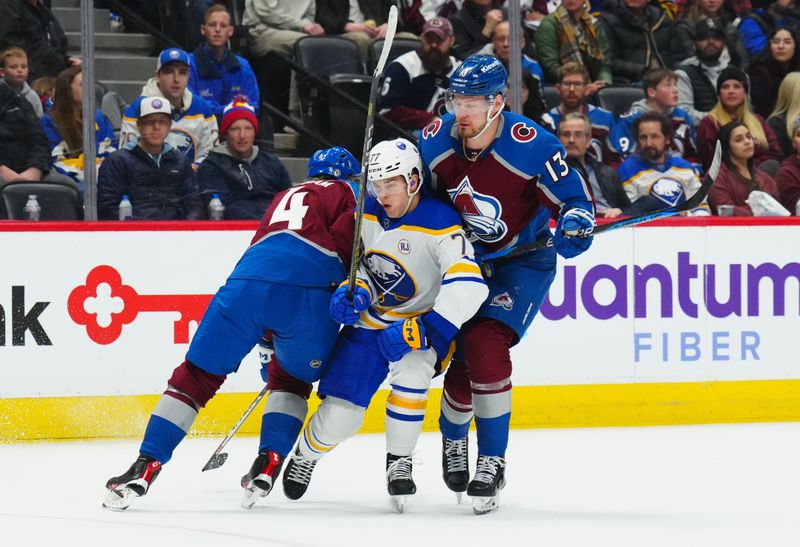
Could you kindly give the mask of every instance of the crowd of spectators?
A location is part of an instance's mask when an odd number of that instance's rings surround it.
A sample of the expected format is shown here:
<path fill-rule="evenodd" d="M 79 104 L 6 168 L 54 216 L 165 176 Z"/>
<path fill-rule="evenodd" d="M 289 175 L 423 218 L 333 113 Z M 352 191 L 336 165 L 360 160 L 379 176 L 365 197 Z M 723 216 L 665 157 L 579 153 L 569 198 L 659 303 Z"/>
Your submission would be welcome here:
<path fill-rule="evenodd" d="M 504 0 L 403 0 L 398 36 L 420 41 L 419 49 L 399 56 L 386 68 L 377 111 L 414 135 L 445 112 L 445 91 L 458 62 L 475 53 L 495 54 L 508 68 L 511 48 L 521 48 L 522 86 L 508 91 L 521 96 L 524 114 L 559 136 L 572 163 L 592 186 L 600 217 L 636 214 L 676 203 L 692 193 L 709 166 L 718 138 L 725 153 L 723 172 L 706 205 L 692 214 L 717 214 L 719 205 L 732 205 L 735 216 L 753 214 L 746 201 L 750 191 L 762 190 L 795 215 L 800 185 L 800 58 L 796 0 L 649 0 L 522 0 L 521 43 L 511 45 L 508 12 Z M 211 194 L 220 194 L 228 218 L 257 218 L 275 194 L 290 184 L 288 173 L 277 157 L 256 145 L 262 94 L 251 64 L 273 51 L 292 56 L 294 42 L 306 36 L 340 36 L 355 43 L 365 64 L 375 41 L 385 37 L 389 0 L 247 0 L 241 17 L 250 43 L 247 52 L 231 52 L 228 44 L 236 29 L 225 1 L 191 1 L 194 12 L 203 14 L 193 52 L 171 47 L 159 53 L 156 74 L 143 85 L 141 96 L 125 110 L 118 136 L 101 111 L 94 113 L 99 174 L 98 194 L 104 193 L 101 218 L 113 218 L 121 194 L 130 196 L 136 218 L 201 218 Z M 0 16 L 0 123 L 0 179 L 7 181 L 67 176 L 82 190 L 83 174 L 80 60 L 68 56 L 64 33 L 42 0 L 4 1 Z M 644 96 L 619 116 L 600 107 L 599 95 L 612 85 L 640 88 Z M 293 77 L 287 114 L 292 115 L 299 109 Z M 543 99 L 553 89 L 560 103 L 548 110 Z M 138 190 L 121 184 L 127 179 L 144 181 Z"/>

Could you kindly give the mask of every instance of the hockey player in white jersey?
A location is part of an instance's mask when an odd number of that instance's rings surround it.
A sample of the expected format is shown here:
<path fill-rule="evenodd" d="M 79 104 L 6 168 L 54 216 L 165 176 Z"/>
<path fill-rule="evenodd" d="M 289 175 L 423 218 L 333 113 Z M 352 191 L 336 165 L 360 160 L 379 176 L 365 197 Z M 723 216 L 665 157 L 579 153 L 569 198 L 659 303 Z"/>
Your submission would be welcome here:
<path fill-rule="evenodd" d="M 316 462 L 337 445 L 358 431 L 371 399 L 388 374 L 391 389 L 386 406 L 387 459 L 386 468 L 387 488 L 401 513 L 407 496 L 414 494 L 416 489 L 412 476 L 412 457 L 422 426 L 431 379 L 448 365 L 454 345 L 453 340 L 461 325 L 472 317 L 489 292 L 474 259 L 473 250 L 462 229 L 460 216 L 450 205 L 420 191 L 422 184 L 421 160 L 415 145 L 404 139 L 380 142 L 370 152 L 368 175 L 370 197 L 366 202 L 362 234 L 364 251 L 352 300 L 348 297 L 346 282 L 332 296 L 330 311 L 334 320 L 344 324 L 328 368 L 320 381 L 318 392 L 325 399 L 304 430 L 283 476 L 284 493 L 291 499 L 298 499 L 306 492 Z"/>

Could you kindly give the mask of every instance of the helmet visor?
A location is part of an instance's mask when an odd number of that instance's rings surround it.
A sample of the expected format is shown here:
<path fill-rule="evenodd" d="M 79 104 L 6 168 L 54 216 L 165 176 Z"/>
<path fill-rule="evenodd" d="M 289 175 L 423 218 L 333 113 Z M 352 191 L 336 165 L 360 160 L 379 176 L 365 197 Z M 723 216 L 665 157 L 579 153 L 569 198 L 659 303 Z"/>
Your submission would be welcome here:
<path fill-rule="evenodd" d="M 368 183 L 368 192 L 371 197 L 387 197 L 392 195 L 407 194 L 407 183 L 400 177 L 395 177 L 388 179 L 380 180 Z"/>
<path fill-rule="evenodd" d="M 466 116 L 485 114 L 491 106 L 491 102 L 489 98 L 481 96 L 467 95 L 458 94 L 449 90 L 446 94 L 446 107 L 448 112 L 459 116 L 468 115 Z"/>

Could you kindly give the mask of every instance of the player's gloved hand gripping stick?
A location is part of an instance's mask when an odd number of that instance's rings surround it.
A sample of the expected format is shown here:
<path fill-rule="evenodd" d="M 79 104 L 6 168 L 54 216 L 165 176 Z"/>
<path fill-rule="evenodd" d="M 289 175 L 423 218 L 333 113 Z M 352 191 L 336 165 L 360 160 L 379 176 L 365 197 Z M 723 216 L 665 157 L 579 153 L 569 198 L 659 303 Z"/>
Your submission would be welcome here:
<path fill-rule="evenodd" d="M 717 142 L 713 160 L 698 190 L 690 197 L 682 203 L 655 211 L 632 217 L 622 219 L 595 227 L 590 231 L 580 229 L 581 222 L 577 219 L 574 227 L 567 230 L 566 224 L 568 220 L 569 211 L 558 221 L 557 230 L 561 232 L 552 238 L 541 238 L 529 244 L 513 248 L 507 253 L 500 252 L 484 255 L 481 259 L 481 266 L 485 277 L 491 277 L 492 271 L 491 262 L 498 260 L 505 260 L 533 252 L 539 249 L 555 244 L 557 238 L 585 238 L 621 228 L 629 227 L 663 218 L 674 216 L 696 208 L 702 204 L 717 177 L 721 162 L 721 147 L 719 141 Z"/>

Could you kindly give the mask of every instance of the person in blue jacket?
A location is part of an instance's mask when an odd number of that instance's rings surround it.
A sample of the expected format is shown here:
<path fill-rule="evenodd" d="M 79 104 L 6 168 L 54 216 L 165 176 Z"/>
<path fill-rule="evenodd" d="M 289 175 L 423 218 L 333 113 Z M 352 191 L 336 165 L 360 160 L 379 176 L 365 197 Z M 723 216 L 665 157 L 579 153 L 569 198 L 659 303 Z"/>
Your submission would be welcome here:
<path fill-rule="evenodd" d="M 260 219 L 272 201 L 275 195 L 291 186 L 289 175 L 285 167 L 275 155 L 254 145 L 255 138 L 258 132 L 258 123 L 253 106 L 241 101 L 236 101 L 226 106 L 220 127 L 223 140 L 209 154 L 198 170 L 197 175 L 199 188 L 206 203 L 217 193 L 225 207 L 224 219 Z"/>
<path fill-rule="evenodd" d="M 233 34 L 234 28 L 231 22 L 231 15 L 225 7 L 219 4 L 213 4 L 205 13 L 204 21 L 200 28 L 201 33 L 206 41 L 198 45 L 189 56 L 190 66 L 190 77 L 188 86 L 193 93 L 202 97 L 212 106 L 217 117 L 221 119 L 226 105 L 237 99 L 245 101 L 253 106 L 257 116 L 260 105 L 260 93 L 255 75 L 247 60 L 234 54 L 227 46 L 228 41 Z"/>

